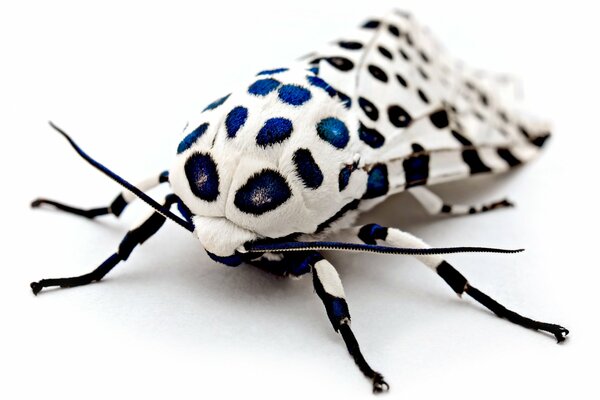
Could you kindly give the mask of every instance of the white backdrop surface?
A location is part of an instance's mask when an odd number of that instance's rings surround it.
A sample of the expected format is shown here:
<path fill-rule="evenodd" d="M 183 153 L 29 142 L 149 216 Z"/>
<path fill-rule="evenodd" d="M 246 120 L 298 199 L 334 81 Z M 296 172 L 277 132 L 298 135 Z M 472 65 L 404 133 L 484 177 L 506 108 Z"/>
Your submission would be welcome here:
<path fill-rule="evenodd" d="M 0 126 L 2 134 L 2 269 L 0 349 L 0 396 L 5 399 L 207 398 L 371 398 L 370 387 L 347 354 L 341 339 L 333 332 L 308 277 L 299 281 L 278 279 L 248 266 L 232 269 L 215 264 L 187 233 L 171 222 L 100 283 L 67 290 L 49 290 L 34 298 L 28 288 L 30 280 L 86 273 L 113 252 L 129 226 L 147 211 L 145 205 L 135 204 L 118 220 L 109 217 L 93 222 L 56 212 L 28 209 L 29 201 L 40 195 L 83 206 L 101 206 L 111 201 L 120 188 L 85 164 L 46 123 L 49 118 L 71 133 L 88 152 L 133 182 L 168 167 L 187 117 L 258 70 L 283 64 L 348 31 L 369 15 L 377 16 L 394 7 L 410 10 L 442 39 L 449 50 L 472 65 L 491 70 L 513 72 L 524 80 L 528 105 L 554 123 L 554 136 L 540 159 L 510 175 L 442 186 L 437 191 L 451 200 L 467 202 L 509 196 L 518 208 L 459 218 L 436 218 L 426 215 L 409 196 L 398 195 L 361 219 L 408 229 L 433 245 L 480 245 L 527 248 L 519 255 L 455 255 L 447 258 L 478 287 L 524 315 L 562 324 L 572 330 L 569 339 L 558 347 L 550 337 L 503 322 L 471 300 L 458 300 L 442 280 L 408 257 L 332 254 L 345 285 L 356 334 L 372 367 L 383 372 L 392 388 L 388 398 L 419 399 L 598 398 L 598 286 L 600 279 L 597 251 L 600 63 L 597 55 L 598 9 L 589 2 L 457 1 L 390 1 L 368 2 L 306 0 L 297 2 L 104 2 L 94 5 L 81 2 L 3 2 L 0 6 Z"/>

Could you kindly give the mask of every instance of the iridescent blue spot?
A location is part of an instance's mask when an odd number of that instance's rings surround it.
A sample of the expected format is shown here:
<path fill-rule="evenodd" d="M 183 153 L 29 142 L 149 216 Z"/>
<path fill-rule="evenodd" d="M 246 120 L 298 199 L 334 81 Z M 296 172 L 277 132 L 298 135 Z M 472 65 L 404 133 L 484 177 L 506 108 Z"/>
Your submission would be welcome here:
<path fill-rule="evenodd" d="M 224 103 L 230 95 L 230 94 L 227 95 L 209 104 L 203 111 L 212 110 L 218 107 Z"/>
<path fill-rule="evenodd" d="M 322 120 L 317 124 L 317 132 L 320 138 L 326 141 L 335 147 L 339 149 L 344 148 L 347 144 L 349 140 L 349 132 L 346 126 L 342 121 L 338 119 L 333 117 L 329 117 Z"/>
<path fill-rule="evenodd" d="M 262 71 L 257 74 L 257 76 L 264 75 L 271 75 L 280 73 L 284 72 L 288 70 L 288 68 L 276 68 L 278 69 L 266 70 Z"/>
<path fill-rule="evenodd" d="M 375 164 L 368 173 L 367 189 L 364 195 L 363 194 L 363 199 L 370 199 L 385 195 L 389 189 L 388 175 L 387 166 L 384 164 Z"/>
<path fill-rule="evenodd" d="M 317 66 L 315 66 L 310 68 L 307 70 L 313 73 L 313 74 L 318 75 L 319 71 L 319 67 Z"/>
<path fill-rule="evenodd" d="M 277 171 L 266 169 L 248 178 L 250 179 L 235 193 L 234 203 L 237 208 L 243 212 L 256 215 L 259 215 L 275 209 L 287 201 L 291 196 L 291 191 L 286 181 Z"/>
<path fill-rule="evenodd" d="M 260 96 L 265 96 L 276 89 L 280 84 L 280 82 L 276 80 L 271 78 L 263 79 L 255 81 L 249 88 L 248 92 L 253 95 Z"/>
<path fill-rule="evenodd" d="M 272 118 L 267 120 L 259 132 L 256 138 L 256 143 L 261 146 L 267 146 L 282 142 L 290 136 L 293 130 L 293 124 L 289 119 L 283 118 Z"/>
<path fill-rule="evenodd" d="M 280 87 L 278 91 L 279 99 L 285 103 L 295 106 L 299 106 L 305 103 L 311 99 L 311 92 L 307 89 L 297 85 L 287 84 Z"/>
<path fill-rule="evenodd" d="M 323 175 L 318 165 L 315 161 L 311 153 L 308 149 L 298 149 L 293 156 L 293 161 L 295 165 L 296 171 L 305 186 L 311 189 L 317 189 L 323 183 Z"/>
<path fill-rule="evenodd" d="M 186 162 L 184 168 L 185 172 L 191 191 L 198 197 L 206 201 L 212 201 L 216 200 L 219 194 L 219 177 L 215 163 L 209 155 L 198 153 L 194 153 Z"/>
<path fill-rule="evenodd" d="M 307 76 L 307 79 L 310 84 L 314 86 L 322 89 L 327 92 L 330 97 L 336 96 L 337 92 L 337 91 L 328 84 L 322 79 L 316 76 Z"/>
<path fill-rule="evenodd" d="M 246 121 L 248 116 L 248 112 L 247 108 L 241 106 L 237 106 L 230 111 L 226 118 L 225 123 L 228 138 L 232 138 L 235 137 L 239 129 L 244 125 Z"/>
<path fill-rule="evenodd" d="M 209 125 L 208 123 L 203 123 L 186 136 L 180 143 L 178 146 L 177 153 L 179 154 L 183 152 L 192 146 L 196 141 L 200 137 L 205 133 Z"/>

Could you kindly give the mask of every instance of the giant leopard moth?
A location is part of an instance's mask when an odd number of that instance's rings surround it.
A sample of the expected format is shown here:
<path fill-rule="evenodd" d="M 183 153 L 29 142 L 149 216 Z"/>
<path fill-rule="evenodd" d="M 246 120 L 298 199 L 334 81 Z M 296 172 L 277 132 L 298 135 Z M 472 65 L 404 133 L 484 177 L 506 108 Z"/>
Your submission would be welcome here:
<path fill-rule="evenodd" d="M 509 250 L 475 247 L 433 248 L 409 233 L 375 224 L 353 226 L 359 213 L 369 210 L 396 192 L 409 191 L 431 214 L 472 214 L 512 205 L 505 200 L 474 206 L 448 205 L 426 186 L 481 174 L 505 172 L 534 158 L 549 136 L 548 126 L 528 118 L 512 107 L 511 83 L 490 74 L 469 69 L 446 54 L 436 40 L 409 14 L 393 11 L 382 18 L 366 21 L 355 33 L 331 43 L 291 65 L 264 70 L 252 77 L 244 87 L 209 104 L 190 122 L 177 149 L 172 168 L 134 186 L 88 156 L 63 131 L 56 127 L 83 158 L 126 188 L 108 207 L 85 210 L 42 198 L 34 201 L 32 207 L 47 205 L 90 218 L 111 214 L 119 216 L 132 200 L 139 197 L 154 208 L 154 212 L 125 236 L 117 251 L 92 272 L 76 277 L 41 280 L 30 285 L 35 295 L 48 286 L 72 287 L 100 280 L 158 230 L 168 218 L 195 234 L 212 259 L 232 267 L 249 263 L 277 275 L 299 277 L 311 272 L 315 289 L 336 332 L 340 333 L 357 366 L 372 382 L 375 393 L 390 389 L 381 374 L 370 368 L 350 327 L 350 315 L 342 284 L 334 267 L 319 251 L 324 250 L 360 251 L 413 255 L 437 273 L 459 295 L 465 293 L 500 317 L 525 327 L 551 333 L 561 343 L 569 331 L 561 326 L 536 321 L 514 313 L 471 285 L 464 276 L 442 258 L 442 254 L 471 251 L 513 252 Z M 144 192 L 164 182 L 173 190 L 159 204 Z M 176 205 L 183 219 L 169 210 Z"/>

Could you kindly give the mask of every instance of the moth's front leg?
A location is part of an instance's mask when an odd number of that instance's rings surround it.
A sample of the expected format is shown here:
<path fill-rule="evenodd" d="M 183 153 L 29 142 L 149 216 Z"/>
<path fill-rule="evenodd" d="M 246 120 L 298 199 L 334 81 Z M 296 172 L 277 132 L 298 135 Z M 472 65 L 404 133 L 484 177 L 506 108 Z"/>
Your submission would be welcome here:
<path fill-rule="evenodd" d="M 343 287 L 339 276 L 333 265 L 326 260 L 318 253 L 314 252 L 312 256 L 312 267 L 313 283 L 317 294 L 321 299 L 325 305 L 326 311 L 335 331 L 340 333 L 350 354 L 363 374 L 372 381 L 373 389 L 374 394 L 389 390 L 389 386 L 380 373 L 373 370 L 367 362 L 362 354 L 357 340 L 350 327 L 350 315 Z"/>

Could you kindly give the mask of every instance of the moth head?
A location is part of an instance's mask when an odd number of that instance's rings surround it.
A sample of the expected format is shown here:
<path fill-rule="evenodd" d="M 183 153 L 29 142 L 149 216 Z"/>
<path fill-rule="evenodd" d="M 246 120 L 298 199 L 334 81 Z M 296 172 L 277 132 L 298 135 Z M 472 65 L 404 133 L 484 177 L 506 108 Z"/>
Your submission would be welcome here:
<path fill-rule="evenodd" d="M 198 237 L 208 252 L 220 256 L 230 256 L 246 242 L 261 238 L 279 238 L 297 234 L 311 234 L 324 230 L 338 212 L 348 204 L 362 196 L 366 183 L 366 174 L 360 167 L 361 161 L 358 156 L 358 122 L 348 108 L 348 99 L 312 72 L 304 68 L 263 71 L 246 84 L 242 89 L 212 103 L 189 126 L 179 146 L 175 163 L 170 172 L 170 181 L 174 191 L 189 210 Z"/>

